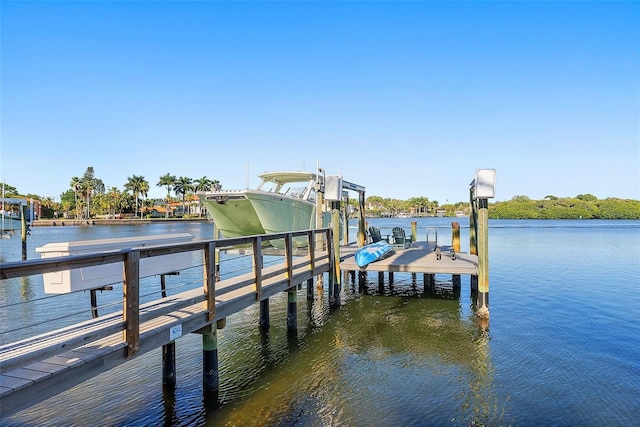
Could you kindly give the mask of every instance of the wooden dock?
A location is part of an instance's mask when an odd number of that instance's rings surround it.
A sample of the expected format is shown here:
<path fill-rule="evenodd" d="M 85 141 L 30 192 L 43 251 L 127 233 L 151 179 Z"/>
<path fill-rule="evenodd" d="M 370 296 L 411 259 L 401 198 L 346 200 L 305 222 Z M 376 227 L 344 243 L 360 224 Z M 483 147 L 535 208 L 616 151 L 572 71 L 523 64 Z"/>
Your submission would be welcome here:
<path fill-rule="evenodd" d="M 0 405 L 2 416 L 6 416 L 66 390 L 71 387 L 149 351 L 172 343 L 182 335 L 195 332 L 208 336 L 215 335 L 216 326 L 228 316 L 259 302 L 263 302 L 280 292 L 295 290 L 298 285 L 333 270 L 333 262 L 330 229 L 277 234 L 269 237 L 283 237 L 286 243 L 282 264 L 262 268 L 262 236 L 201 241 L 164 247 L 125 250 L 112 253 L 77 255 L 0 264 L 0 278 L 6 279 L 106 264 L 117 262 L 124 263 L 125 277 L 123 285 L 123 310 L 118 312 L 0 346 Z M 203 280 L 201 287 L 139 305 L 139 259 L 186 251 L 204 251 Z M 215 280 L 214 252 L 217 244 L 218 248 L 248 245 L 252 247 L 253 271 L 219 281 Z M 316 235 L 327 243 L 317 250 L 307 251 L 307 257 L 293 257 L 294 248 L 291 243 L 294 236 L 307 236 L 310 248 L 316 248 Z"/>
<path fill-rule="evenodd" d="M 313 279 L 329 272 L 329 296 L 336 295 L 335 283 L 339 283 L 339 273 L 335 267 L 339 259 L 341 271 L 376 271 L 380 274 L 400 272 L 432 274 L 478 275 L 478 256 L 457 252 L 453 260 L 448 254 L 452 248 L 443 247 L 441 260 L 436 259 L 435 242 L 414 242 L 410 248 L 398 250 L 391 256 L 360 269 L 352 258 L 357 248 L 355 244 L 339 247 L 332 243 L 333 233 L 330 228 L 241 238 L 197 241 L 152 248 L 138 248 L 106 253 L 78 255 L 0 264 L 0 278 L 7 279 L 114 263 L 123 263 L 123 310 L 0 346 L 0 405 L 2 416 L 7 416 L 68 389 L 99 374 L 161 346 L 170 350 L 180 336 L 190 333 L 203 334 L 203 385 L 205 393 L 218 390 L 216 329 L 221 328 L 226 317 L 257 303 L 261 303 L 261 324 L 264 316 L 262 311 L 265 307 L 268 325 L 268 299 L 280 292 L 289 292 L 287 328 L 296 329 L 296 290 L 298 285 L 307 282 L 308 296 L 313 294 Z M 139 303 L 139 264 L 141 259 L 189 251 L 203 251 L 202 286 L 143 304 Z M 215 250 L 239 246 L 248 247 L 253 267 L 251 272 L 216 281 Z M 263 242 L 274 237 L 284 238 L 285 248 L 281 251 L 282 263 L 265 268 L 262 264 Z M 163 376 L 175 378 L 175 361 L 163 359 Z M 310 251 L 302 251 L 292 245 L 293 238 L 307 237 Z M 213 371 L 217 377 L 206 377 Z"/>

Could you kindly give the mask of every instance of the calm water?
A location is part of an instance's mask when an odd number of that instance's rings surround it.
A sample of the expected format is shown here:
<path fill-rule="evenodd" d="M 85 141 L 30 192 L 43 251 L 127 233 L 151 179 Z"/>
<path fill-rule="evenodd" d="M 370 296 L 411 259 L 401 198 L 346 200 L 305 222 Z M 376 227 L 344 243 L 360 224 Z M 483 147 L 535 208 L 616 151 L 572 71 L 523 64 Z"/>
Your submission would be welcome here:
<path fill-rule="evenodd" d="M 316 288 L 317 300 L 308 303 L 304 288 L 299 292 L 298 336 L 286 335 L 286 296 L 271 299 L 271 329 L 262 334 L 257 326 L 258 307 L 230 317 L 219 338 L 221 392 L 218 402 L 202 402 L 201 337 L 192 334 L 177 340 L 177 389 L 163 392 L 161 381 L 161 353 L 154 351 L 2 421 L 2 425 L 39 426 L 209 425 L 300 426 L 550 425 L 563 426 L 640 425 L 640 221 L 490 221 L 490 325 L 485 330 L 476 320 L 469 295 L 469 278 L 463 275 L 461 297 L 453 298 L 449 275 L 437 276 L 439 293 L 431 297 L 424 296 L 421 276 L 415 284 L 409 275 L 396 274 L 393 289 L 378 290 L 377 274 L 371 274 L 365 291 L 349 283 L 344 292 L 342 307 L 329 311 L 325 288 Z M 29 243 L 29 258 L 37 258 L 33 248 L 49 242 L 147 234 L 188 232 L 198 237 L 212 237 L 211 225 L 190 223 L 126 227 L 34 227 Z M 0 305 L 42 297 L 42 279 L 33 277 L 25 281 L 0 281 Z M 418 238 L 424 239 L 427 227 L 439 226 L 439 242 L 449 244 L 451 218 L 418 219 Z M 11 306 L 0 311 L 2 332 L 7 332 L 8 319 L 31 319 L 37 311 Z M 2 241 L 2 261 L 20 259 L 20 237 Z M 412 219 L 373 219 L 368 222 L 385 230 L 399 224 L 409 230 Z M 468 219 L 460 218 L 463 251 L 468 251 Z M 75 293 L 73 303 L 86 308 L 89 296 Z M 99 294 L 100 303 L 118 298 L 117 292 Z M 190 280 L 188 273 L 171 279 L 173 284 Z M 229 266 L 243 264 L 243 259 L 228 259 Z M 64 306 L 47 308 L 49 312 L 69 310 Z M 5 333 L 0 338 L 5 343 L 12 335 Z"/>

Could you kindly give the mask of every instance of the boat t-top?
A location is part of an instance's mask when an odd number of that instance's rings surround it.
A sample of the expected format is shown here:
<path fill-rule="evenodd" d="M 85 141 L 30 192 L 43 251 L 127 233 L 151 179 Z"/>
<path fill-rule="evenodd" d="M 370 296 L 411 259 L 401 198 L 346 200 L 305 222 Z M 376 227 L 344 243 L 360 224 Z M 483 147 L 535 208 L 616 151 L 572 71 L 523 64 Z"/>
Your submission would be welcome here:
<path fill-rule="evenodd" d="M 198 196 L 224 238 L 312 229 L 316 227 L 317 191 L 324 183 L 324 176 L 318 173 L 302 171 L 277 171 L 258 174 L 261 181 L 256 189 L 230 190 L 222 190 L 198 192 Z M 330 213 L 323 211 L 323 217 L 330 217 Z M 353 184 L 347 184 L 364 190 L 364 188 Z M 323 227 L 330 221 L 323 219 Z"/>

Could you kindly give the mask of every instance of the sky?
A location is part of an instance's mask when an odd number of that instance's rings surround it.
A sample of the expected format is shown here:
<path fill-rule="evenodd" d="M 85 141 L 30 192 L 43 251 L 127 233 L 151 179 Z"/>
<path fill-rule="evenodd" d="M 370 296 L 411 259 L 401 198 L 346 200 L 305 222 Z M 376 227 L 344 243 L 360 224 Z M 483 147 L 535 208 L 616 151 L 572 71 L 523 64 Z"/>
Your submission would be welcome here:
<path fill-rule="evenodd" d="M 74 177 L 81 177 L 89 166 L 107 187 L 123 188 L 129 176 L 142 175 L 150 184 L 149 197 L 164 198 L 166 189 L 155 185 L 164 174 L 218 180 L 224 189 L 256 187 L 259 172 L 279 170 L 315 170 L 317 166 L 366 188 L 366 196 L 401 199 L 424 197 L 442 204 L 469 200 L 469 186 L 477 169 L 496 168 L 495 202 L 521 195 L 540 200 L 546 196 L 569 197 L 588 193 L 596 196 L 640 199 L 640 2 L 582 2 L 326 1 L 161 1 L 1 1 L 0 8 L 0 179 L 22 192 L 59 199 Z"/>

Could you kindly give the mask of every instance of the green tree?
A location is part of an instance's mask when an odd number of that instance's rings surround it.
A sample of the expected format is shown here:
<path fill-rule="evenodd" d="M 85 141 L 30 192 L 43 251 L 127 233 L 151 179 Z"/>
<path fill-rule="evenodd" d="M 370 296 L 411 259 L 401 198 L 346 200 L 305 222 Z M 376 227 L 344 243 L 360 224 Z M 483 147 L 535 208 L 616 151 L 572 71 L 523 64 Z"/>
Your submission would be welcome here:
<path fill-rule="evenodd" d="M 134 174 L 132 177 L 128 177 L 128 181 L 124 187 L 126 191 L 129 191 L 133 194 L 135 202 L 135 214 L 139 213 L 139 196 L 142 195 L 146 197 L 148 193 L 149 185 L 148 181 L 145 180 L 144 176 L 138 176 Z M 140 210 L 140 216 L 142 219 L 142 210 Z"/>
<path fill-rule="evenodd" d="M 74 201 L 73 205 L 75 209 L 75 218 L 79 218 L 78 206 L 79 208 L 78 199 L 78 195 L 80 194 L 81 188 L 81 182 L 79 177 L 72 177 L 70 184 L 71 187 L 74 193 Z"/>
<path fill-rule="evenodd" d="M 186 210 L 186 201 L 185 203 L 187 193 L 192 190 L 193 186 L 192 183 L 192 179 L 187 177 L 180 177 L 174 182 L 173 190 L 176 195 L 182 195 L 182 203 L 183 207 L 182 211 L 184 217 Z"/>
<path fill-rule="evenodd" d="M 209 191 L 212 189 L 213 185 L 213 181 L 209 179 L 205 176 L 204 176 L 199 179 L 194 181 L 194 190 L 197 191 Z M 202 200 L 199 200 L 199 216 L 202 216 Z M 218 183 L 217 179 L 215 182 Z"/>
<path fill-rule="evenodd" d="M 105 189 L 104 183 L 99 179 L 95 177 L 93 167 L 88 167 L 80 181 L 79 188 L 80 186 L 80 192 L 85 202 L 85 214 L 83 214 L 83 219 L 87 219 L 91 217 L 91 212 L 90 207 L 91 205 L 90 201 L 93 194 L 104 193 Z"/>
<path fill-rule="evenodd" d="M 165 175 L 160 177 L 159 181 L 156 185 L 160 187 L 165 187 L 167 190 L 166 201 L 166 205 L 165 218 L 168 218 L 169 215 L 170 193 L 176 182 L 176 177 L 168 173 Z"/>
<path fill-rule="evenodd" d="M 592 202 L 598 200 L 596 196 L 589 194 L 580 194 L 576 196 L 576 199 Z"/>

